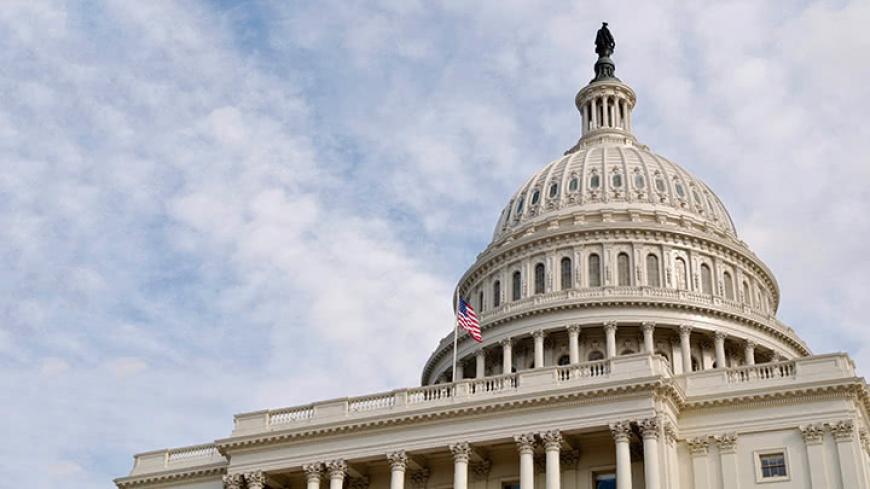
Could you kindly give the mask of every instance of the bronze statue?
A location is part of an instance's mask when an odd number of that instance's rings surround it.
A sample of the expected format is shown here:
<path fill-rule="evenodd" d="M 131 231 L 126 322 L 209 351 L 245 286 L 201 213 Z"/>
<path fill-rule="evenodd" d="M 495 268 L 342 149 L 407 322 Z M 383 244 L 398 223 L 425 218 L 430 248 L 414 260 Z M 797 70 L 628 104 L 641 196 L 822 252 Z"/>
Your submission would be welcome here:
<path fill-rule="evenodd" d="M 596 47 L 596 53 L 601 57 L 608 57 L 613 53 L 615 46 L 615 41 L 607 26 L 607 22 L 603 22 L 601 27 L 597 32 L 595 43 Z"/>

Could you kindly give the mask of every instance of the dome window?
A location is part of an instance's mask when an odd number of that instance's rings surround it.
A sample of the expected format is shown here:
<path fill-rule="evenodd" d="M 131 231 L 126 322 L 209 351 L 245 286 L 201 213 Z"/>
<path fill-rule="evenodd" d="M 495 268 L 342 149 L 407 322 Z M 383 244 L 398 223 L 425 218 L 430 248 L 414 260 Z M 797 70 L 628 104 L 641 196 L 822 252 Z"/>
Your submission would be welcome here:
<path fill-rule="evenodd" d="M 599 255 L 594 253 L 588 256 L 588 287 L 601 287 L 601 261 Z"/>
<path fill-rule="evenodd" d="M 540 197 L 540 191 L 536 189 L 533 193 L 530 201 L 531 205 L 535 205 L 539 203 Z"/>
<path fill-rule="evenodd" d="M 681 182 L 675 182 L 675 188 L 677 195 L 681 198 L 685 198 L 686 195 L 685 190 Z"/>
<path fill-rule="evenodd" d="M 493 284 L 493 307 L 496 308 L 501 305 L 501 286 L 500 281 L 496 280 Z"/>
<path fill-rule="evenodd" d="M 516 301 L 521 299 L 521 273 L 518 271 L 514 271 L 512 278 L 512 300 Z"/>
<path fill-rule="evenodd" d="M 574 192 L 578 190 L 579 188 L 579 179 L 576 177 L 574 177 L 570 180 L 569 185 L 569 191 Z"/>
<path fill-rule="evenodd" d="M 524 202 L 524 200 L 521 196 L 516 207 L 516 217 L 518 217 L 522 214 Z"/>
<path fill-rule="evenodd" d="M 703 205 L 703 202 L 699 194 L 696 189 L 692 189 L 694 190 L 692 191 L 695 201 L 698 205 Z"/>
<path fill-rule="evenodd" d="M 642 174 L 638 173 L 637 173 L 634 178 L 634 182 L 635 186 L 637 189 L 641 189 L 645 188 L 645 180 Z"/>
<path fill-rule="evenodd" d="M 617 257 L 617 266 L 618 286 L 630 286 L 630 270 L 629 257 L 627 253 L 619 253 Z"/>
<path fill-rule="evenodd" d="M 660 177 L 655 178 L 655 186 L 657 191 L 661 193 L 665 193 L 665 184 L 664 180 Z"/>
<path fill-rule="evenodd" d="M 595 189 L 599 188 L 600 184 L 600 178 L 598 174 L 593 174 L 590 179 L 590 188 Z"/>
<path fill-rule="evenodd" d="M 548 191 L 549 198 L 554 198 L 557 196 L 558 190 L 558 184 L 556 183 L 552 183 L 549 188 L 549 193 Z"/>
<path fill-rule="evenodd" d="M 622 176 L 620 173 L 616 173 L 612 175 L 612 183 L 613 187 L 617 188 L 621 188 L 623 184 L 623 181 Z"/>
<path fill-rule="evenodd" d="M 545 267 L 543 263 L 538 263 L 535 267 L 534 274 L 535 272 L 535 279 L 534 286 L 535 294 L 543 294 L 545 291 Z"/>

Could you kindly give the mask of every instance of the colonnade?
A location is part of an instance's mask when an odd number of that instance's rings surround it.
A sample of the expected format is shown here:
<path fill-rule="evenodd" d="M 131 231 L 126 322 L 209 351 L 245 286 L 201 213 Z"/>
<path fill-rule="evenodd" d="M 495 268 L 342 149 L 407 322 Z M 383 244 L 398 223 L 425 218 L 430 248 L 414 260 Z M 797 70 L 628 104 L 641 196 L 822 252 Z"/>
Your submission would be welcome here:
<path fill-rule="evenodd" d="M 584 120 L 582 134 L 584 135 L 588 132 L 596 129 L 605 128 L 618 128 L 627 131 L 631 131 L 631 106 L 629 101 L 622 97 L 611 95 L 602 95 L 604 96 L 595 97 L 588 101 L 583 107 L 581 113 Z"/>

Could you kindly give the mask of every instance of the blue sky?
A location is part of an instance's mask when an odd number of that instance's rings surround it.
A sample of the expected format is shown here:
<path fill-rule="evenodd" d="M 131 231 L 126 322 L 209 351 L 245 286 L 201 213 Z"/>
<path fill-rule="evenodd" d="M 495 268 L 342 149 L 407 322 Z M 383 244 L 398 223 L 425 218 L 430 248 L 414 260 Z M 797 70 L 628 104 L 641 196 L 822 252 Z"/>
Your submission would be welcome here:
<path fill-rule="evenodd" d="M 636 89 L 635 131 L 640 140 L 704 179 L 723 198 L 743 238 L 774 271 L 782 289 L 781 319 L 796 328 L 816 352 L 849 351 L 863 373 L 870 364 L 870 334 L 865 323 L 870 271 L 865 244 L 870 233 L 870 126 L 863 120 L 870 111 L 870 6 L 865 2 L 538 2 L 126 2 L 55 2 L 7 1 L 0 5 L 0 236 L 0 468 L 9 487 L 109 487 L 111 478 L 128 473 L 133 452 L 209 441 L 229 434 L 233 413 L 416 384 L 425 357 L 451 328 L 449 300 L 454 282 L 487 243 L 502 205 L 527 176 L 577 142 L 580 127 L 572 96 L 592 75 L 594 33 L 602 19 L 609 21 L 617 41 L 617 74 Z"/>

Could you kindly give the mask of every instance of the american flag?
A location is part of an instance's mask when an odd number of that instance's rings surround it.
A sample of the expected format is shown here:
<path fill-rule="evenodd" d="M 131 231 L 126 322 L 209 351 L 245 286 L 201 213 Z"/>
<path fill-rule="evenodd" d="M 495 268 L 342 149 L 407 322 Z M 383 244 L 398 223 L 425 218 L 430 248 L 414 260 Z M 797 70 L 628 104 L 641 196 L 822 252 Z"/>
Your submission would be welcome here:
<path fill-rule="evenodd" d="M 482 338 L 479 320 L 477 315 L 471 306 L 460 296 L 456 314 L 459 325 L 468 332 L 471 337 L 477 342 L 481 342 Z"/>

